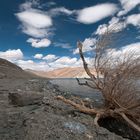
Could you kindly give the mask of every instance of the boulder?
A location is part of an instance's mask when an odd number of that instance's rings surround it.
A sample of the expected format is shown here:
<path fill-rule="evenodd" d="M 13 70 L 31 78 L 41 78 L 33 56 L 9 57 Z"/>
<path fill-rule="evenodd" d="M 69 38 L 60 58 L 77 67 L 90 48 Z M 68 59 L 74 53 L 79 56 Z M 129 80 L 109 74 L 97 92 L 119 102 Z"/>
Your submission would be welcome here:
<path fill-rule="evenodd" d="M 42 100 L 44 96 L 43 93 L 31 91 L 17 91 L 19 92 L 15 91 L 17 92 L 10 92 L 8 96 L 9 100 L 10 103 L 14 105 L 20 106 L 24 106 L 36 104 L 41 104 Z"/>

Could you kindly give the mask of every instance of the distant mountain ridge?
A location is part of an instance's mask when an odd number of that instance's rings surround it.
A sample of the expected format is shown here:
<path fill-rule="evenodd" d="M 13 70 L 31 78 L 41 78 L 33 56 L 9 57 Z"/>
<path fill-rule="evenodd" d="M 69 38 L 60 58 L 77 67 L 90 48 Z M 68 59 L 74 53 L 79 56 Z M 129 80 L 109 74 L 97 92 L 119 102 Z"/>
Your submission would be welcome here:
<path fill-rule="evenodd" d="M 86 78 L 84 77 L 88 78 L 89 77 L 86 73 L 84 69 L 85 68 L 79 67 L 64 67 L 66 68 L 61 68 L 46 72 L 42 71 L 26 70 L 29 71 L 37 75 L 42 77 L 53 78 Z M 94 73 L 94 70 L 91 71 Z"/>

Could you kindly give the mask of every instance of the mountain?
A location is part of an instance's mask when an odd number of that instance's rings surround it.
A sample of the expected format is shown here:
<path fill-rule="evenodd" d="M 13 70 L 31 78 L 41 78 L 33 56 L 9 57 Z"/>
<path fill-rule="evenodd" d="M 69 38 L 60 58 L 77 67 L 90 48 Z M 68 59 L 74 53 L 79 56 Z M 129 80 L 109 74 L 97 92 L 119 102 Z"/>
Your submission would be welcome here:
<path fill-rule="evenodd" d="M 0 58 L 0 79 L 5 78 L 26 78 L 35 77 L 35 75 L 27 72 L 23 70 L 18 66 L 4 59 Z"/>
<path fill-rule="evenodd" d="M 80 67 L 65 67 L 67 68 L 62 68 L 46 72 L 40 71 L 27 70 L 37 75 L 42 77 L 53 78 L 77 78 L 75 77 L 80 78 L 88 77 L 88 76 L 85 71 L 84 68 Z M 91 71 L 94 72 L 94 70 Z"/>

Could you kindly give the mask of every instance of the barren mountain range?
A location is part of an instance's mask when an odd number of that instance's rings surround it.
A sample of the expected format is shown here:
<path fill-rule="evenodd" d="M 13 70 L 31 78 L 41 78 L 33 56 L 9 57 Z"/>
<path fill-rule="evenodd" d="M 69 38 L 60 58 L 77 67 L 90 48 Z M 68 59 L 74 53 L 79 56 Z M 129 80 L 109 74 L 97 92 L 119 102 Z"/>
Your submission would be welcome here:
<path fill-rule="evenodd" d="M 50 71 L 45 71 L 47 72 L 41 71 L 27 70 L 28 71 L 33 73 L 37 75 L 42 77 L 55 78 L 83 78 L 88 77 L 88 76 L 85 71 L 82 67 L 64 67 L 66 68 L 61 68 Z M 91 71 L 94 72 L 94 70 Z"/>
<path fill-rule="evenodd" d="M 18 66 L 4 59 L 0 58 L 0 78 L 26 78 L 35 76 L 35 75 L 47 78 L 81 78 L 88 77 L 88 76 L 85 71 L 82 67 L 69 67 L 61 68 L 50 71 L 39 71 L 31 70 L 29 69 L 24 71 L 23 69 Z M 91 71 L 94 72 L 94 70 Z"/>

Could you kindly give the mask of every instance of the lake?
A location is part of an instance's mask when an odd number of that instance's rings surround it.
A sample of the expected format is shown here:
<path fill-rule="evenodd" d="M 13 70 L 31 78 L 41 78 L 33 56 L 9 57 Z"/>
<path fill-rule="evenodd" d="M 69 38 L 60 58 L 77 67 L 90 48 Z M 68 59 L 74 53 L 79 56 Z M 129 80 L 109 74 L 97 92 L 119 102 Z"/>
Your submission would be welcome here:
<path fill-rule="evenodd" d="M 66 92 L 67 94 L 78 95 L 82 97 L 87 98 L 85 97 L 96 99 L 94 100 L 101 101 L 102 99 L 102 97 L 100 93 L 96 90 L 86 86 L 82 86 L 78 84 L 77 80 L 73 78 L 55 78 L 57 79 L 52 79 L 49 81 L 53 84 L 54 84 L 58 85 L 60 90 Z M 80 79 L 81 83 L 82 82 L 86 81 L 84 79 Z"/>

